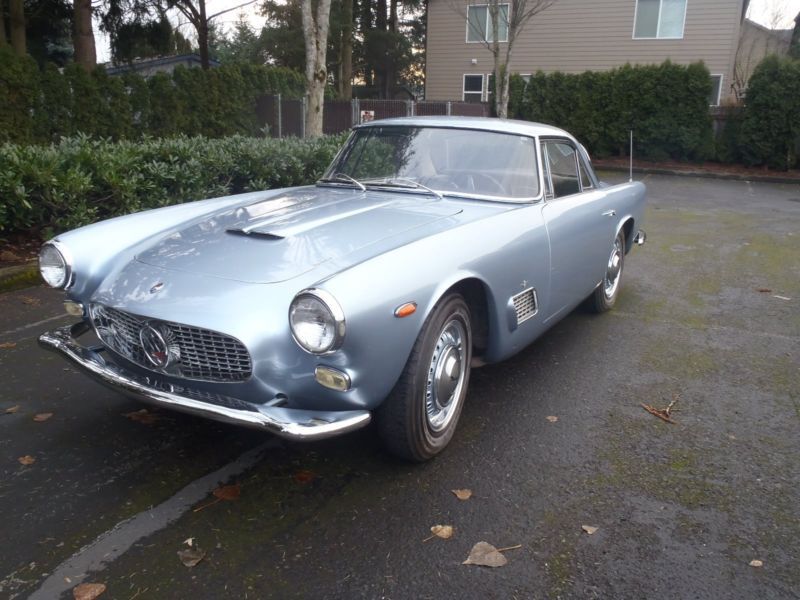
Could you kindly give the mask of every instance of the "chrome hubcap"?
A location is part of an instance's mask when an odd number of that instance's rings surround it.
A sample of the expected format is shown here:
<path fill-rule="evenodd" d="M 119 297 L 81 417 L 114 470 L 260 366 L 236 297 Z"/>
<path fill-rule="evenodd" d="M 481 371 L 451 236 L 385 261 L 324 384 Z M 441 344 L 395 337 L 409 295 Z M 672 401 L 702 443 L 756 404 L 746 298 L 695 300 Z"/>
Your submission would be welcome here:
<path fill-rule="evenodd" d="M 435 432 L 441 432 L 450 424 L 456 412 L 464 381 L 465 371 L 464 366 L 465 356 L 464 341 L 467 337 L 463 326 L 458 320 L 451 320 L 443 328 L 437 340 L 428 370 L 426 390 L 426 414 L 429 427 Z"/>
<path fill-rule="evenodd" d="M 604 294 L 607 299 L 613 298 L 617 290 L 619 283 L 622 268 L 623 258 L 623 250 L 620 238 L 617 238 L 608 261 L 606 274 L 604 280 Z"/>

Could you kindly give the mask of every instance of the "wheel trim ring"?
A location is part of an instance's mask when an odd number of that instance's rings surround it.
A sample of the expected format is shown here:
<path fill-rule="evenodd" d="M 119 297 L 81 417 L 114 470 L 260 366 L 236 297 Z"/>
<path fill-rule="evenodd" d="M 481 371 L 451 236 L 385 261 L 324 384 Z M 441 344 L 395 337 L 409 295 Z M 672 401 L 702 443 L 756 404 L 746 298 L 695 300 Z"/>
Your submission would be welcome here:
<path fill-rule="evenodd" d="M 619 237 L 615 241 L 608 262 L 603 284 L 605 297 L 609 300 L 613 298 L 618 288 L 623 264 L 623 257 L 622 244 Z"/>
<path fill-rule="evenodd" d="M 449 426 L 458 410 L 466 376 L 466 352 L 465 348 L 466 332 L 464 325 L 458 319 L 451 319 L 445 325 L 440 332 L 428 367 L 425 394 L 425 408 L 427 424 L 431 431 L 435 433 L 441 433 Z M 458 370 L 457 381 L 454 385 L 448 381 L 444 386 L 441 377 L 449 377 L 449 373 Z M 439 390 L 447 390 L 452 388 L 452 393 L 446 398 L 439 398 Z M 454 357 L 457 361 L 457 365 L 451 365 Z M 451 362 L 449 368 L 446 362 Z"/>

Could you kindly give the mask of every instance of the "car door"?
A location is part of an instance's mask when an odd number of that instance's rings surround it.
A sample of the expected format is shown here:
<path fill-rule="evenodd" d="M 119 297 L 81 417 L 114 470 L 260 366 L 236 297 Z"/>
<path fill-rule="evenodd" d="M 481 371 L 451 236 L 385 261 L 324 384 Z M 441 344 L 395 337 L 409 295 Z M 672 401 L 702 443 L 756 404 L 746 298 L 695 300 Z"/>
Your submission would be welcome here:
<path fill-rule="evenodd" d="M 549 238 L 551 253 L 550 278 L 550 291 L 547 321 L 571 309 L 588 296 L 601 280 L 613 238 L 612 227 L 609 211 L 604 205 L 605 193 L 597 189 L 597 184 L 581 153 L 573 141 L 565 138 L 547 138 L 540 140 L 545 184 L 545 200 L 543 215 Z"/>

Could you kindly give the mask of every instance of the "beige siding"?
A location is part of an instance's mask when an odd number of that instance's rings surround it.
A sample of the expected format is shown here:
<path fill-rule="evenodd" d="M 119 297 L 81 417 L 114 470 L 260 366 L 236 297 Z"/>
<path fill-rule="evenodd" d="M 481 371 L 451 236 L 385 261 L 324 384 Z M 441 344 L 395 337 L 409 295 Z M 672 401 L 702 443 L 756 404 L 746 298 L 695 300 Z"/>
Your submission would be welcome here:
<path fill-rule="evenodd" d="M 791 42 L 792 30 L 770 30 L 746 19 L 742 26 L 739 45 L 735 61 L 735 70 L 731 81 L 735 88 L 735 92 L 740 94 L 744 93 L 748 81 L 758 63 L 769 54 L 787 55 Z"/>
<path fill-rule="evenodd" d="M 636 0 L 558 0 L 552 7 L 534 17 L 515 42 L 511 64 L 511 71 L 526 74 L 541 71 L 581 72 L 587 70 L 607 70 L 627 63 L 638 64 L 660 63 L 667 59 L 680 64 L 703 60 L 713 74 L 723 74 L 723 98 L 729 93 L 734 60 L 741 22 L 743 0 L 688 0 L 683 39 L 674 40 L 654 39 L 632 39 Z M 426 82 L 426 99 L 453 100 L 461 99 L 463 74 L 489 74 L 493 68 L 492 55 L 481 43 L 466 43 L 466 2 L 455 0 L 429 0 Z"/>

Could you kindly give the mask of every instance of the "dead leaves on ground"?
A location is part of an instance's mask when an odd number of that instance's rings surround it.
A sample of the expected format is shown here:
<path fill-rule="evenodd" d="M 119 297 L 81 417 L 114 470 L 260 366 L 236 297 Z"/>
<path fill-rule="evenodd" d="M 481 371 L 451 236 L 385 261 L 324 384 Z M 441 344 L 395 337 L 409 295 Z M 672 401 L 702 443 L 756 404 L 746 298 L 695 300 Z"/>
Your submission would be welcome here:
<path fill-rule="evenodd" d="M 2 414 L 12 414 L 18 412 L 18 411 L 20 407 L 19 405 L 15 405 L 4 410 Z"/>
<path fill-rule="evenodd" d="M 301 470 L 296 472 L 293 476 L 294 482 L 301 484 L 307 484 L 312 482 L 316 478 L 316 474 L 309 470 Z"/>
<path fill-rule="evenodd" d="M 679 395 L 674 393 L 673 399 L 666 408 L 660 409 L 647 404 L 641 403 L 641 406 L 648 412 L 668 423 L 673 424 L 677 423 L 672 419 L 671 414 L 672 409 L 679 399 Z"/>
<path fill-rule="evenodd" d="M 547 416 L 546 418 L 550 423 L 554 423 L 558 421 L 558 417 L 556 416 Z"/>
<path fill-rule="evenodd" d="M 468 565 L 484 566 L 494 568 L 501 567 L 507 564 L 507 559 L 502 553 L 506 551 L 521 548 L 520 544 L 499 549 L 484 541 L 480 541 L 474 545 L 467 559 L 461 564 Z"/>
<path fill-rule="evenodd" d="M 749 566 L 757 568 L 759 568 L 763 566 L 763 561 L 756 559 L 750 561 Z"/>
<path fill-rule="evenodd" d="M 54 413 L 38 413 L 40 414 L 36 414 L 33 418 L 33 421 L 38 422 L 43 422 L 48 420 L 52 417 Z"/>
<path fill-rule="evenodd" d="M 33 456 L 27 455 L 23 456 L 22 456 L 17 459 L 20 464 L 24 466 L 26 466 L 31 465 L 36 462 L 36 460 Z"/>
<path fill-rule="evenodd" d="M 449 539 L 453 536 L 454 532 L 454 528 L 449 525 L 435 525 L 430 528 L 432 535 L 422 541 L 426 542 L 436 537 L 443 539 Z"/>
<path fill-rule="evenodd" d="M 450 491 L 460 500 L 465 501 L 472 497 L 472 491 L 469 489 L 454 489 Z"/>
<path fill-rule="evenodd" d="M 229 485 L 221 486 L 212 491 L 212 495 L 215 496 L 215 500 L 193 509 L 193 512 L 198 512 L 216 504 L 222 500 L 229 501 L 233 501 L 239 499 L 241 492 L 241 487 L 239 483 Z"/>
<path fill-rule="evenodd" d="M 182 563 L 188 568 L 193 568 L 205 558 L 206 552 L 202 550 L 198 547 L 189 548 L 177 551 L 177 554 Z"/>
<path fill-rule="evenodd" d="M 106 591 L 106 585 L 101 583 L 82 583 L 73 588 L 73 596 L 74 600 L 93 600 L 98 597 Z"/>
<path fill-rule="evenodd" d="M 162 418 L 156 413 L 148 411 L 148 409 L 140 409 L 142 410 L 124 413 L 123 416 L 131 420 L 147 425 L 152 425 Z"/>
<path fill-rule="evenodd" d="M 598 527 L 589 525 L 582 525 L 581 528 L 583 531 L 589 535 L 591 535 L 598 531 Z"/>
<path fill-rule="evenodd" d="M 14 342 L 6 342 L 4 343 L 0 343 L 0 349 L 11 349 L 15 348 L 17 344 Z"/>

